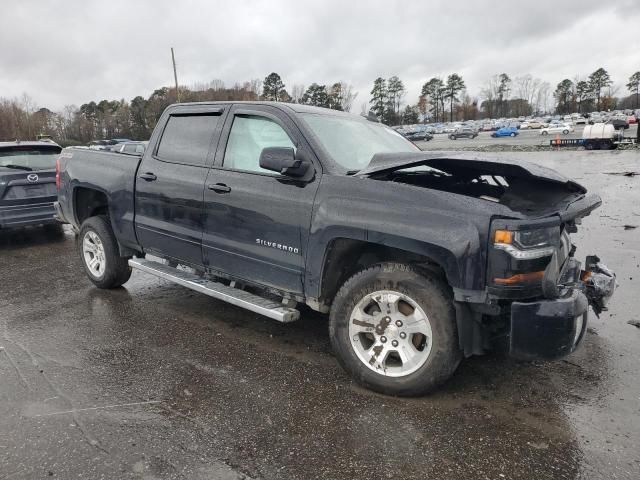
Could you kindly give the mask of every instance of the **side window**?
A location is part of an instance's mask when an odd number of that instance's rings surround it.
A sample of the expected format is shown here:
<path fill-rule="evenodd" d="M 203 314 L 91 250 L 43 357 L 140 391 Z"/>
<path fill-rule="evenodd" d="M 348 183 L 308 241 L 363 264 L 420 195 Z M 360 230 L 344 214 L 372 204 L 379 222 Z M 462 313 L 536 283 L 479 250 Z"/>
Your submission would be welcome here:
<path fill-rule="evenodd" d="M 135 149 L 135 153 L 144 153 L 145 149 L 144 145 L 141 144 L 137 144 Z"/>
<path fill-rule="evenodd" d="M 210 115 L 194 114 L 192 115 L 174 115 L 170 116 L 159 144 L 157 152 L 158 158 L 166 161 L 200 166 L 205 164 L 213 134 L 219 120 L 220 115 Z"/>
<path fill-rule="evenodd" d="M 126 144 L 124 147 L 124 152 L 129 153 L 135 153 L 136 149 L 136 145 L 134 144 Z"/>
<path fill-rule="evenodd" d="M 265 117 L 249 115 L 235 115 L 227 144 L 224 160 L 224 168 L 235 169 L 277 175 L 273 172 L 259 167 L 259 158 L 262 150 L 267 147 L 290 147 L 295 149 L 295 146 L 285 131 L 275 122 Z"/>

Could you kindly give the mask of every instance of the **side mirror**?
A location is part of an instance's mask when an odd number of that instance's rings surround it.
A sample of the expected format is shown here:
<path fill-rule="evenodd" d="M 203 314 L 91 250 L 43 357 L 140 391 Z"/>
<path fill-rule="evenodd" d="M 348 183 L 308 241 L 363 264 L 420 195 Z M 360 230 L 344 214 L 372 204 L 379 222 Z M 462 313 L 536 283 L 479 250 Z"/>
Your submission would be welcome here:
<path fill-rule="evenodd" d="M 308 163 L 296 158 L 294 149 L 290 147 L 267 147 L 262 150 L 259 160 L 259 164 L 261 168 L 280 173 L 280 174 L 295 177 L 303 177 L 308 169 Z"/>

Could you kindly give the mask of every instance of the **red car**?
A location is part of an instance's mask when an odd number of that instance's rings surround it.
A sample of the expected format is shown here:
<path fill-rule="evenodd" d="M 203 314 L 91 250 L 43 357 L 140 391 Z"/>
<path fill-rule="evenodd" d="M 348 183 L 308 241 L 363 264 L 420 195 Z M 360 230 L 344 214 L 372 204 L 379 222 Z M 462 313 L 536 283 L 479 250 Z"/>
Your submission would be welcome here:
<path fill-rule="evenodd" d="M 637 120 L 636 116 L 632 115 L 629 115 L 626 120 L 629 125 L 638 123 L 637 122 Z"/>

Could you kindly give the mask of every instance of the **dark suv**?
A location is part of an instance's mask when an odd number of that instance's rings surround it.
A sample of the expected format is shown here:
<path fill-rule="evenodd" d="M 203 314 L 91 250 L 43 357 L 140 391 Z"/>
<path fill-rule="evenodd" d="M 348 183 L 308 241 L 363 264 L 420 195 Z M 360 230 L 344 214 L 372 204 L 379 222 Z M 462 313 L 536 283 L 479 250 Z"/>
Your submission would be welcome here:
<path fill-rule="evenodd" d="M 21 226 L 47 224 L 57 224 L 54 214 L 53 203 L 57 200 L 56 181 L 56 160 L 61 150 L 60 146 L 51 142 L 24 142 L 16 141 L 14 142 L 0 142 L 0 229 Z"/>
<path fill-rule="evenodd" d="M 462 127 L 464 128 L 459 128 L 454 132 L 449 135 L 450 140 L 456 140 L 459 138 L 468 138 L 472 139 L 479 135 L 477 133 L 474 129 L 466 127 Z"/>

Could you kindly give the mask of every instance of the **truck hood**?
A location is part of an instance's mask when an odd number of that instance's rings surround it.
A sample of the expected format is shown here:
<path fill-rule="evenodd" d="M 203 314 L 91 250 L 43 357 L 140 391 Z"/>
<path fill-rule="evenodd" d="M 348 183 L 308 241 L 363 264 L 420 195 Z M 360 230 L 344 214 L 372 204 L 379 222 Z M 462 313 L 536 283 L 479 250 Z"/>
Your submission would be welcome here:
<path fill-rule="evenodd" d="M 406 153 L 393 153 L 377 154 L 373 156 L 368 166 L 357 172 L 355 176 L 370 176 L 376 173 L 386 172 L 425 165 L 445 172 L 452 169 L 469 168 L 476 170 L 486 170 L 489 174 L 504 175 L 515 175 L 519 177 L 533 177 L 565 184 L 569 182 L 580 187 L 585 194 L 586 189 L 554 170 L 532 163 L 520 161 L 509 161 L 493 156 L 476 153 L 460 152 L 428 152 Z"/>
<path fill-rule="evenodd" d="M 494 156 L 477 153 L 445 152 L 417 152 L 413 153 L 381 154 L 375 155 L 368 166 L 357 172 L 354 176 L 412 185 L 412 186 L 444 191 L 475 198 L 482 202 L 489 202 L 500 204 L 528 217 L 540 217 L 558 214 L 565 218 L 574 214 L 583 216 L 599 206 L 601 202 L 597 195 L 587 194 L 586 188 L 553 170 L 533 163 L 517 161 L 508 161 Z"/>

